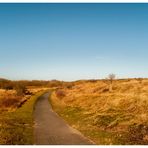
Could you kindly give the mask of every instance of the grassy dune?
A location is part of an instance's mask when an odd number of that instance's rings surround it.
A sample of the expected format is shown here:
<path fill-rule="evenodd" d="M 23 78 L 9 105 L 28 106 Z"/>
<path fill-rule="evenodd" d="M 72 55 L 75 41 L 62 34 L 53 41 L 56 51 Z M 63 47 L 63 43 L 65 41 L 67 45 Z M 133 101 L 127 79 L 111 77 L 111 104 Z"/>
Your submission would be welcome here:
<path fill-rule="evenodd" d="M 52 94 L 51 100 L 50 100 L 55 111 L 60 115 L 70 124 L 75 128 L 79 130 L 86 136 L 93 140 L 97 144 L 148 144 L 148 110 L 147 112 L 148 106 L 148 79 L 126 79 L 124 80 L 115 80 L 113 83 L 113 90 L 109 91 L 110 84 L 108 80 L 90 81 L 83 81 L 71 83 L 71 85 L 63 87 L 59 89 Z"/>
<path fill-rule="evenodd" d="M 33 111 L 35 103 L 39 96 L 41 96 L 46 91 L 42 91 L 37 93 L 29 99 L 28 100 L 23 106 L 17 109 L 14 110 L 16 111 L 4 111 L 0 113 L 0 144 L 33 144 Z"/>

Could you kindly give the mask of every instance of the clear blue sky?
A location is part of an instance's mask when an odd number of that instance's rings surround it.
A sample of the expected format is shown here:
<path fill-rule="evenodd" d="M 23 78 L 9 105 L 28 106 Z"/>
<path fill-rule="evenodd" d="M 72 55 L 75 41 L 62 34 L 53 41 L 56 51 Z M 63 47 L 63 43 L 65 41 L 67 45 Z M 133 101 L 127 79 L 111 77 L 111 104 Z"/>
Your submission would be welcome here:
<path fill-rule="evenodd" d="M 52 79 L 67 80 L 86 79 L 105 78 L 110 73 L 115 73 L 118 78 L 127 77 L 148 77 L 148 4 L 70 4 L 1 4 L 0 5 L 0 77 L 4 77 L 10 79 Z"/>

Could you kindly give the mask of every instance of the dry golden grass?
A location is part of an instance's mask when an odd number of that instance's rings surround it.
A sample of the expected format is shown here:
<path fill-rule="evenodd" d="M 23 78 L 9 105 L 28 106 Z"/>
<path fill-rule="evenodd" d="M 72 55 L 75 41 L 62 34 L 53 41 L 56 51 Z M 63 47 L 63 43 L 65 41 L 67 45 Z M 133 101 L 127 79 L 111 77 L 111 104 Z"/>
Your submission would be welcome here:
<path fill-rule="evenodd" d="M 32 95 L 37 93 L 41 91 L 47 90 L 47 88 L 35 87 L 31 88 L 29 88 L 28 91 L 30 92 L 29 96 L 28 94 L 20 96 L 18 96 L 16 90 L 10 90 L 0 89 L 0 110 L 1 112 L 6 111 L 13 111 L 22 106 L 20 105 L 24 103 L 31 97 L 31 93 L 32 94 Z"/>
<path fill-rule="evenodd" d="M 84 111 L 81 114 L 85 115 L 85 119 L 91 121 L 87 123 L 89 126 L 84 126 L 87 128 L 90 126 L 98 129 L 107 132 L 116 133 L 114 139 L 109 139 L 112 138 L 107 136 L 107 140 L 111 142 L 103 142 L 100 144 L 148 144 L 148 139 L 145 137 L 148 137 L 148 111 L 147 113 L 148 105 L 148 79 L 127 79 L 125 80 L 115 80 L 113 83 L 113 89 L 111 93 L 109 90 L 109 81 L 105 80 L 94 81 L 92 82 L 88 81 L 76 83 L 70 88 L 64 88 L 64 87 L 59 90 L 66 94 L 60 97 L 53 93 L 52 98 L 53 106 L 56 110 L 56 106 L 61 106 L 62 110 L 67 107 L 75 108 L 79 108 Z M 98 135 L 98 140 L 92 133 L 87 135 L 100 145 L 99 137 Z M 75 122 L 71 123 L 80 130 L 85 127 L 78 128 L 81 127 Z M 66 116 L 66 112 L 64 112 L 63 116 Z M 67 117 L 66 120 L 70 120 Z M 77 119 L 80 120 L 81 123 L 81 119 Z M 95 130 L 92 131 L 95 132 Z"/>
<path fill-rule="evenodd" d="M 0 89 L 0 108 L 1 112 L 4 111 L 8 111 L 9 109 L 9 111 L 14 109 L 17 108 L 18 105 L 22 98 L 16 95 L 16 91 L 14 90 L 10 90 Z"/>
<path fill-rule="evenodd" d="M 46 87 L 38 87 L 34 86 L 34 88 L 32 85 L 31 87 L 27 87 L 27 90 L 33 94 L 34 94 L 40 91 L 48 90 L 50 88 Z"/>
<path fill-rule="evenodd" d="M 25 103 L 20 107 L 14 111 L 12 112 L 2 112 L 0 115 L 0 145 L 28 145 L 33 144 L 34 140 L 33 133 L 34 122 L 33 121 L 33 116 L 34 106 L 38 98 L 45 93 L 45 91 L 41 91 L 34 95 Z"/>

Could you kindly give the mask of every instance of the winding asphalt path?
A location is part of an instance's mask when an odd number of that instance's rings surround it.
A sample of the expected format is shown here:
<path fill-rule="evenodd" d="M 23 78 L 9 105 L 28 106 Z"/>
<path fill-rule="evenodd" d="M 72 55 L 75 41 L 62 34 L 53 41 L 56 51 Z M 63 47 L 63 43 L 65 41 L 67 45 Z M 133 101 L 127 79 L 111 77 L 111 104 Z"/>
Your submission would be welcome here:
<path fill-rule="evenodd" d="M 49 103 L 48 98 L 50 94 L 48 93 L 45 94 L 39 98 L 36 104 L 34 112 L 34 120 L 35 124 L 34 129 L 34 144 L 41 145 L 88 145 L 93 144 L 90 140 L 86 138 L 79 132 L 68 125 L 67 126 L 66 122 L 53 111 L 51 106 Z"/>

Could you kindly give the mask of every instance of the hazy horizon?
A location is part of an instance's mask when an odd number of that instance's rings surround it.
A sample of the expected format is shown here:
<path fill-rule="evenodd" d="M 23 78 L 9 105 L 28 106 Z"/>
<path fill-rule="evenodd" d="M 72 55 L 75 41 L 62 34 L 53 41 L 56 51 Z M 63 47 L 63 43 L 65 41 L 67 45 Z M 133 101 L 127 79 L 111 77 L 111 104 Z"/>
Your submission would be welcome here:
<path fill-rule="evenodd" d="M 85 81 L 90 80 L 105 80 L 109 79 L 108 76 L 110 75 L 105 76 L 107 77 L 101 78 L 91 78 L 83 79 L 85 78 L 81 79 L 77 79 L 69 80 L 55 79 L 11 79 L 4 77 L 0 77 L 0 79 L 4 79 L 14 81 L 52 81 L 56 80 L 56 81 L 71 82 L 79 81 L 83 81 L 87 80 Z M 148 79 L 148 77 L 118 77 L 116 74 L 115 76 L 115 80 L 120 80 L 124 79 L 122 80 L 126 79 L 124 80 L 129 79 Z"/>
<path fill-rule="evenodd" d="M 148 78 L 148 70 L 147 66 L 148 60 L 147 56 L 148 52 L 148 46 L 147 42 L 148 34 L 148 4 L 144 3 L 130 4 L 103 3 L 91 4 L 75 4 L 65 4 L 67 3 L 59 4 L 50 3 L 46 4 L 4 4 L 0 3 L 0 42 L 1 40 L 0 49 L 0 77 L 15 80 L 50 80 L 54 79 L 67 81 L 71 81 L 83 79 L 101 79 L 107 77 L 108 74 L 112 73 L 116 74 L 117 78 Z"/>

